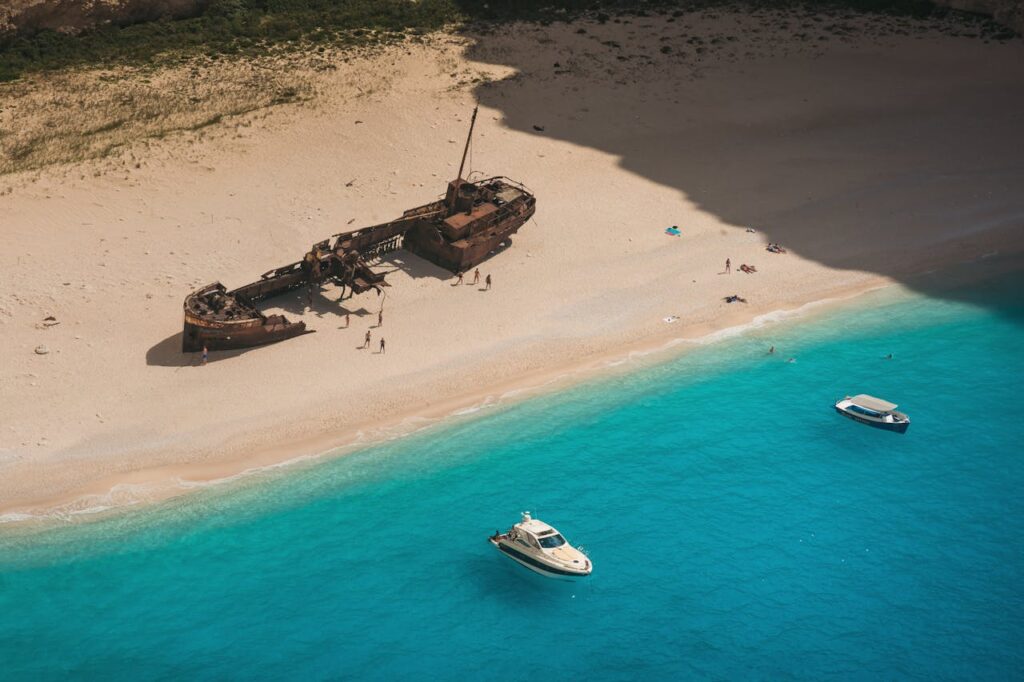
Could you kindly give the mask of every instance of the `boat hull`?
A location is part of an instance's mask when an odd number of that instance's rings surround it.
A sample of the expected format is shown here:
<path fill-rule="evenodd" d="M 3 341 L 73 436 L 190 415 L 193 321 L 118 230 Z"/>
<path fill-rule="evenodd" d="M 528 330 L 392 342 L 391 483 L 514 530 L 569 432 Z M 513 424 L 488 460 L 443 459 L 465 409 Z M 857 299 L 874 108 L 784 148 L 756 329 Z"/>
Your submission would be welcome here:
<path fill-rule="evenodd" d="M 304 322 L 278 322 L 264 325 L 257 320 L 254 324 L 242 326 L 233 326 L 197 323 L 186 318 L 183 332 L 182 345 L 182 352 L 199 352 L 204 346 L 209 350 L 233 350 L 274 343 L 315 331 L 307 329 Z"/>
<path fill-rule="evenodd" d="M 451 242 L 445 239 L 435 221 L 424 220 L 406 234 L 403 244 L 403 248 L 453 273 L 465 272 L 477 266 L 496 252 L 534 215 L 536 208 L 534 196 L 524 195 L 503 208 L 501 214 L 471 237 Z"/>
<path fill-rule="evenodd" d="M 504 554 L 518 563 L 531 570 L 542 575 L 555 578 L 573 580 L 589 576 L 591 572 L 574 571 L 550 565 L 530 555 L 520 551 L 502 542 L 490 540 L 491 544 Z"/>
<path fill-rule="evenodd" d="M 903 434 L 909 429 L 909 422 L 881 422 L 869 419 L 865 417 L 848 412 L 839 407 L 835 407 L 836 412 L 845 417 L 859 423 L 883 430 Z"/>

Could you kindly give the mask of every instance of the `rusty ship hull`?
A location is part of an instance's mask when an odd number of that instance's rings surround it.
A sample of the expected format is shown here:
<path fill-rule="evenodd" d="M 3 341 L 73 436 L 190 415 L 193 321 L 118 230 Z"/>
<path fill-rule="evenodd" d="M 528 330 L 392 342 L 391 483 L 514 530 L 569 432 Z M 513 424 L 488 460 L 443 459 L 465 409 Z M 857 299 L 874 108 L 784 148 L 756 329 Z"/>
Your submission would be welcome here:
<path fill-rule="evenodd" d="M 505 178 L 492 178 L 478 183 L 452 182 L 444 203 L 456 206 L 456 211 L 436 216 L 419 224 L 405 236 L 404 248 L 454 273 L 463 272 L 480 264 L 496 251 L 534 215 L 536 208 L 535 198 L 524 187 Z"/>
<path fill-rule="evenodd" d="M 259 302 L 306 286 L 311 300 L 313 288 L 328 283 L 333 283 L 356 294 L 386 286 L 384 274 L 373 270 L 369 262 L 388 252 L 404 248 L 453 273 L 460 273 L 476 266 L 493 254 L 534 215 L 536 204 L 535 196 L 522 184 L 500 176 L 471 182 L 462 176 L 477 114 L 475 108 L 456 180 L 449 182 L 444 198 L 405 211 L 401 217 L 386 223 L 340 233 L 313 245 L 301 260 L 265 273 L 258 280 L 229 291 L 219 281 L 189 293 L 184 302 L 183 352 L 243 348 L 277 342 L 311 332 L 302 321 L 292 322 L 282 315 L 265 315 L 256 307 Z"/>
<path fill-rule="evenodd" d="M 256 308 L 258 303 L 293 290 L 333 283 L 356 294 L 385 286 L 384 275 L 373 270 L 367 262 L 383 254 L 403 248 L 453 273 L 463 272 L 478 265 L 500 249 L 536 212 L 535 196 L 522 185 L 502 176 L 474 182 L 462 180 L 451 181 L 445 198 L 406 211 L 395 221 L 338 234 L 314 245 L 302 260 L 265 273 L 258 280 L 229 291 L 218 281 L 188 294 L 184 302 L 183 352 L 237 349 L 273 343 L 312 332 L 300 321 L 291 321 L 282 315 L 265 315 Z"/>
<path fill-rule="evenodd" d="M 291 322 L 281 315 L 266 316 L 238 295 L 237 290 L 228 293 L 219 281 L 190 293 L 184 304 L 185 311 L 182 348 L 184 352 L 194 352 L 206 347 L 210 350 L 229 350 L 273 343 L 310 332 L 304 322 Z"/>

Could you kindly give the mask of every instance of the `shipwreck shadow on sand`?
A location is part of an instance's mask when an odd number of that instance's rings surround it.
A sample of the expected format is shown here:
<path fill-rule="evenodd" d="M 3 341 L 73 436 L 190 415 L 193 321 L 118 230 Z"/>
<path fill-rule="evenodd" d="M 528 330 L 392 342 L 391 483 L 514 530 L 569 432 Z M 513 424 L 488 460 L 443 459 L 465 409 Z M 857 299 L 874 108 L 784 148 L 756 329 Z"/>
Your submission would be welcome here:
<path fill-rule="evenodd" d="M 178 332 L 151 347 L 146 354 L 146 365 L 154 366 L 182 368 L 193 367 L 201 367 L 201 352 L 182 352 L 182 340 L 183 332 Z M 266 347 L 266 345 L 240 349 L 209 351 L 207 364 L 211 364 L 232 359 L 251 351 Z"/>
<path fill-rule="evenodd" d="M 370 266 L 375 270 L 387 273 L 391 272 L 400 271 L 414 279 L 425 278 L 432 278 L 443 280 L 451 278 L 452 274 L 448 271 L 404 249 L 400 249 L 389 253 L 370 262 Z"/>
<path fill-rule="evenodd" d="M 182 342 L 183 332 L 179 331 L 154 345 L 146 353 L 146 365 L 151 366 L 176 367 L 185 367 L 199 364 L 199 353 L 183 353 L 182 348 Z"/>
<path fill-rule="evenodd" d="M 932 266 L 921 262 L 917 244 L 904 241 L 908 226 L 920 234 L 958 234 L 948 260 L 979 261 L 994 254 L 981 230 L 990 229 L 1020 251 L 1024 243 L 1024 60 L 1014 61 L 1024 50 L 1019 42 L 984 44 L 980 39 L 943 37 L 958 49 L 939 50 L 911 36 L 888 35 L 898 50 L 875 46 L 874 35 L 854 47 L 831 35 L 831 48 L 813 33 L 782 55 L 768 34 L 689 26 L 691 17 L 668 20 L 665 16 L 542 26 L 522 25 L 506 34 L 474 36 L 465 56 L 474 62 L 511 67 L 515 75 L 474 85 L 477 102 L 501 113 L 504 125 L 518 132 L 595 149 L 618 158 L 621 168 L 678 191 L 703 212 L 715 215 L 728 231 L 756 230 L 758 239 L 783 244 L 789 252 L 833 268 L 868 271 L 889 277 L 925 295 L 967 301 L 959 290 L 918 274 Z M 638 230 L 664 228 L 637 211 Z M 612 201 L 595 189 L 592 202 Z M 559 186 L 547 186 L 543 194 L 558 194 Z M 787 257 L 765 253 L 777 264 Z M 970 303 L 995 306 L 972 296 Z M 965 224 L 979 228 L 965 235 Z M 731 255 L 723 243 L 722 260 Z"/>
<path fill-rule="evenodd" d="M 425 278 L 433 278 L 443 281 L 452 280 L 457 276 L 451 272 L 404 249 L 398 249 L 370 262 L 372 268 L 386 273 L 400 271 L 414 279 Z M 511 247 L 514 238 L 510 237 L 501 242 L 495 249 L 488 254 L 488 260 L 500 254 Z M 485 264 L 481 264 L 479 267 L 486 268 Z"/>
<path fill-rule="evenodd" d="M 299 288 L 261 302 L 258 307 L 263 313 L 276 312 L 284 313 L 289 320 L 296 321 L 313 316 L 319 319 L 331 318 L 335 320 L 348 314 L 357 318 L 361 318 L 370 315 L 376 315 L 376 310 L 370 310 L 365 306 L 366 300 L 353 301 L 348 288 L 344 299 L 339 299 L 340 287 L 332 283 L 327 283 L 313 289 L 312 308 L 309 307 L 309 299 L 305 288 Z M 373 300 L 380 301 L 382 296 L 374 296 Z"/>

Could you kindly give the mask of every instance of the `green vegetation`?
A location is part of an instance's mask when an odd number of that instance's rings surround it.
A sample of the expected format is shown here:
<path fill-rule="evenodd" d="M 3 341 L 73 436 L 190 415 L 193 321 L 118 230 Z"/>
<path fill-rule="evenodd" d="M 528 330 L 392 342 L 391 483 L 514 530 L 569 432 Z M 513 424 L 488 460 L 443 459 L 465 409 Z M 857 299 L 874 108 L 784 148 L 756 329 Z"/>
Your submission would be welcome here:
<path fill-rule="evenodd" d="M 27 72 L 85 65 L 139 64 L 202 54 L 212 57 L 223 55 L 261 55 L 271 46 L 326 43 L 335 44 L 366 44 L 395 39 L 407 30 L 434 30 L 461 18 L 456 5 L 449 0 L 351 0 L 214 0 L 202 15 L 189 19 L 148 22 L 123 27 L 105 26 L 74 37 L 48 30 L 31 36 L 0 36 L 0 80 L 12 80 Z"/>
<path fill-rule="evenodd" d="M 605 22 L 616 15 L 676 12 L 734 5 L 748 10 L 794 8 L 813 10 L 838 9 L 918 17 L 943 16 L 950 12 L 923 0 L 721 0 L 469 0 L 213 0 L 202 15 L 189 19 L 148 22 L 124 27 L 105 26 L 74 37 L 49 30 L 32 35 L 0 35 L 0 81 L 13 80 L 26 73 L 84 65 L 146 64 L 203 55 L 210 57 L 265 54 L 270 47 L 315 47 L 319 45 L 361 45 L 388 42 L 451 25 L 477 25 L 519 20 L 549 22 L 570 20 L 586 13 Z M 1005 30 L 990 27 L 983 33 L 996 37 L 1007 37 Z"/>

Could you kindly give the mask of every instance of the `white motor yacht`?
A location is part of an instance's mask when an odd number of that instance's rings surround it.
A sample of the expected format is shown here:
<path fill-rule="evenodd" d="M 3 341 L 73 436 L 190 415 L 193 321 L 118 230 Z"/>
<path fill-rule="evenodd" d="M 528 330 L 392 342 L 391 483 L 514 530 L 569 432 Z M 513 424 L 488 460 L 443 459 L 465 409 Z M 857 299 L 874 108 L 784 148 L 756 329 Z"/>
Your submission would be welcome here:
<path fill-rule="evenodd" d="M 557 530 L 542 521 L 532 518 L 529 512 L 524 512 L 520 523 L 515 524 L 507 533 L 497 532 L 488 539 L 499 550 L 512 559 L 536 572 L 550 577 L 571 578 L 588 576 L 592 570 L 592 564 L 583 552 L 571 546 Z"/>
<path fill-rule="evenodd" d="M 847 397 L 836 402 L 834 406 L 837 412 L 855 421 L 885 430 L 901 433 L 906 433 L 911 419 L 905 414 L 897 411 L 897 405 L 887 401 L 864 394 L 860 394 L 852 397 Z"/>

